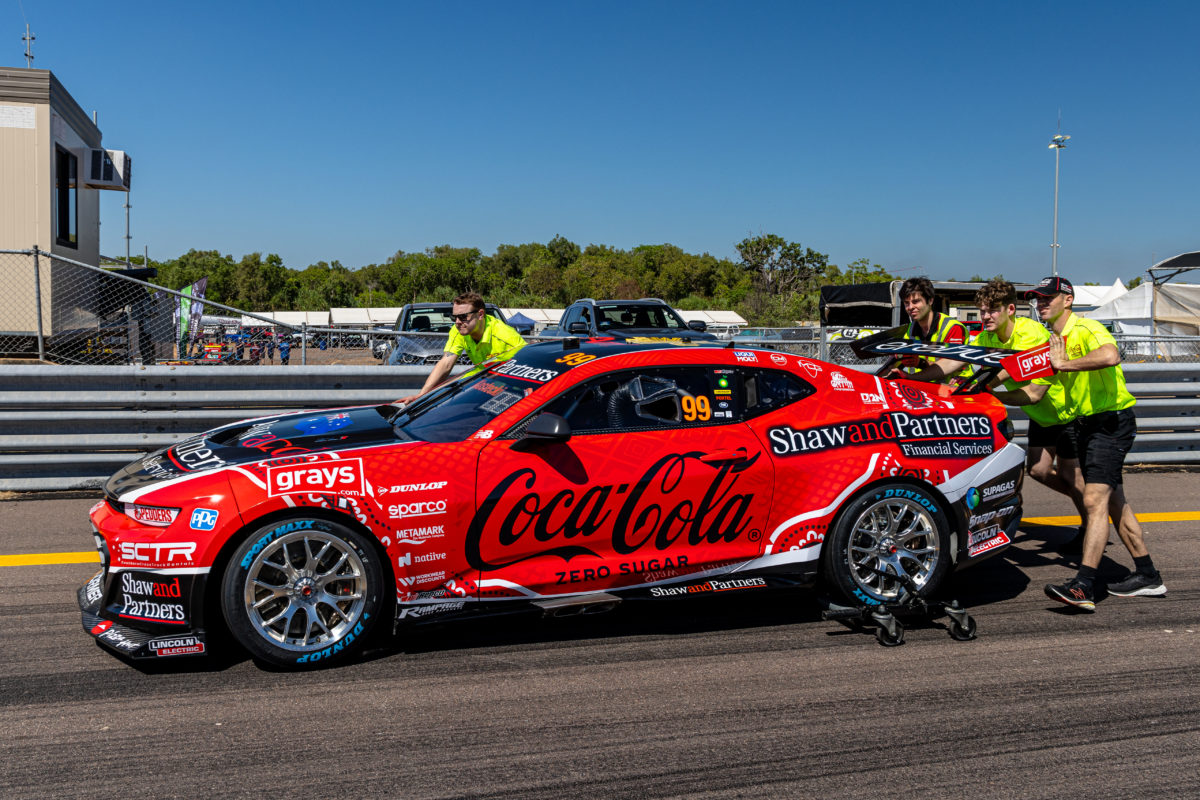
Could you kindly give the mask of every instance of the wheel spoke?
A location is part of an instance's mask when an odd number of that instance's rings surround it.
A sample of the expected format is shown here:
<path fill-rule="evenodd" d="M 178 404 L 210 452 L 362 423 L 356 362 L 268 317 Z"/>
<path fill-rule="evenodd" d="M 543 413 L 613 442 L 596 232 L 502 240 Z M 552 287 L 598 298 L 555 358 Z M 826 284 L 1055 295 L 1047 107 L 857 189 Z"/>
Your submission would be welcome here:
<path fill-rule="evenodd" d="M 324 578 L 331 575 L 336 575 L 338 571 L 348 560 L 348 554 L 343 552 L 337 562 L 332 567 L 325 571 L 317 574 L 321 577 Z"/>
<path fill-rule="evenodd" d="M 284 535 L 267 544 L 244 579 L 242 602 L 250 623 L 260 637 L 271 645 L 292 653 L 310 653 L 342 638 L 362 617 L 370 587 L 369 574 L 355 548 L 335 534 L 313 529 Z"/>

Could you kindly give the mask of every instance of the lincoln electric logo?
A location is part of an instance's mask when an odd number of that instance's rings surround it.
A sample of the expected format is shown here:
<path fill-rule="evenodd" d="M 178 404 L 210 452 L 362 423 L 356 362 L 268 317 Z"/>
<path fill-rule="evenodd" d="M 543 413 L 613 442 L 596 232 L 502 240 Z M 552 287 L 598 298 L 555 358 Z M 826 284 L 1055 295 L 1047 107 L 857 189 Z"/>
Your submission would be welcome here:
<path fill-rule="evenodd" d="M 772 443 L 772 452 L 780 456 L 823 451 L 832 448 L 895 442 L 906 457 L 956 457 L 965 458 L 991 454 L 993 450 L 993 426 L 988 416 L 977 414 L 956 415 L 930 414 L 920 416 L 898 411 L 888 413 L 876 419 L 799 430 L 786 426 L 770 429 L 768 433 Z"/>

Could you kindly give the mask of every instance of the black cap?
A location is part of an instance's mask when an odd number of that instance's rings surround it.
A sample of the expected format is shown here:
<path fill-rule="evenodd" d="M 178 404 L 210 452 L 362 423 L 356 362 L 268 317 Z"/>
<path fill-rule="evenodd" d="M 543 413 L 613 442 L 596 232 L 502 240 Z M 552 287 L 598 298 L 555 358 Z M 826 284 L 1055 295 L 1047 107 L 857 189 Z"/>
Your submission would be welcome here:
<path fill-rule="evenodd" d="M 1062 293 L 1074 295 L 1074 291 L 1073 286 L 1070 281 L 1060 277 L 1053 276 L 1043 278 L 1037 286 L 1027 292 L 1027 296 L 1039 295 L 1037 296 L 1051 297 L 1057 294 Z"/>

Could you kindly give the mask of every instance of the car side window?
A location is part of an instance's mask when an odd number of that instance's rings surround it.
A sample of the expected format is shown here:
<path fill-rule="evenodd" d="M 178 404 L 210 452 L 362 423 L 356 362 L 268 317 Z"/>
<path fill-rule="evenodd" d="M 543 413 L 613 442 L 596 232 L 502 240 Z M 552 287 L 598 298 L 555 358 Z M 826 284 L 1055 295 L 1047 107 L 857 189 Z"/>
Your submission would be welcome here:
<path fill-rule="evenodd" d="M 541 410 L 565 417 L 574 434 L 593 434 L 682 427 L 698 427 L 729 423 L 736 419 L 739 390 L 735 369 L 696 366 L 638 370 L 614 373 L 594 379 L 565 393 Z"/>
<path fill-rule="evenodd" d="M 746 369 L 741 371 L 744 402 L 744 419 L 751 419 L 777 410 L 807 397 L 816 392 L 815 387 L 803 380 L 782 370 L 764 369 Z"/>

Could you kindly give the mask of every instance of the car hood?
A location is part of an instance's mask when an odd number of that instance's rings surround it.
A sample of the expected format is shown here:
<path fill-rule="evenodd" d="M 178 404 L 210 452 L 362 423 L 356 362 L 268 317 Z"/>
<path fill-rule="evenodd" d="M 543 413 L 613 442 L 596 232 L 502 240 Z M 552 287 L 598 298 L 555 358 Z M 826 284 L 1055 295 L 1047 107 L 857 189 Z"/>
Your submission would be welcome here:
<path fill-rule="evenodd" d="M 247 420 L 222 427 L 185 440 L 131 462 L 112 476 L 105 485 L 105 494 L 114 500 L 129 492 L 180 477 L 209 471 L 236 464 L 399 441 L 387 418 L 396 410 L 393 406 L 383 405 L 297 413 Z"/>

